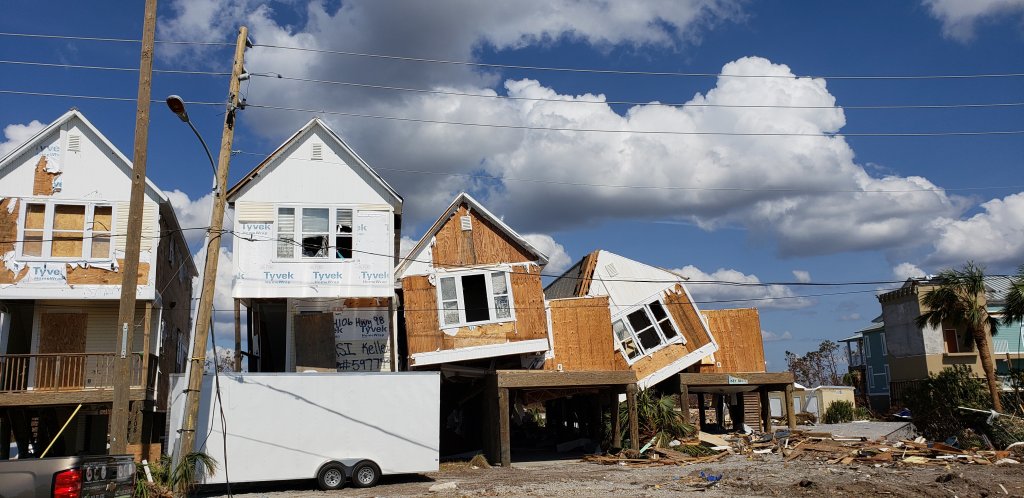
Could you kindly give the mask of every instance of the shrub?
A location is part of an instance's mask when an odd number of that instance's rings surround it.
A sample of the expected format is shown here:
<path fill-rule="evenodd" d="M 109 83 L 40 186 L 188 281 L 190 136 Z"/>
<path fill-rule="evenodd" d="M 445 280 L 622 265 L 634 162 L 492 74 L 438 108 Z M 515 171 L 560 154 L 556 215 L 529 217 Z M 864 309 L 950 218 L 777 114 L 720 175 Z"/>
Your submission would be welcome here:
<path fill-rule="evenodd" d="M 957 407 L 964 407 L 987 410 L 992 406 L 987 387 L 984 381 L 976 377 L 968 366 L 955 365 L 939 372 L 909 388 L 904 397 L 904 403 L 910 410 L 913 423 L 920 434 L 931 440 L 944 441 L 951 437 L 961 438 L 976 423 Z"/>
<path fill-rule="evenodd" d="M 871 411 L 865 407 L 856 407 L 854 411 L 854 420 L 869 420 L 873 419 Z"/>
<path fill-rule="evenodd" d="M 695 427 L 684 422 L 680 413 L 676 413 L 676 396 L 659 396 L 654 389 L 646 389 L 637 393 L 636 397 L 639 439 L 638 446 L 641 447 L 653 438 L 655 447 L 665 447 L 674 439 L 681 439 L 697 433 Z M 627 446 L 629 413 L 627 403 L 620 403 L 618 414 L 623 433 L 623 439 L 622 446 Z"/>
<path fill-rule="evenodd" d="M 829 424 L 852 422 L 854 419 L 854 408 L 853 403 L 843 400 L 839 400 L 831 403 L 828 407 L 823 418 L 824 423 Z"/>

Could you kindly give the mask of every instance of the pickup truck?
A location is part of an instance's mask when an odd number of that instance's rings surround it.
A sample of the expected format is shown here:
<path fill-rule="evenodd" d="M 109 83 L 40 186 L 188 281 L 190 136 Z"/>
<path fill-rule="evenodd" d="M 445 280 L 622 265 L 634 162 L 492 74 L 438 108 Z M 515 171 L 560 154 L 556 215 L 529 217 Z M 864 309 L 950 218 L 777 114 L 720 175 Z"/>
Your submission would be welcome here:
<path fill-rule="evenodd" d="M 109 498 L 131 497 L 133 493 L 136 468 L 131 455 L 107 456 L 94 456 L 56 457 L 37 459 L 30 458 L 0 461 L 0 498 L 34 498 L 38 497 L 67 498 L 104 497 Z"/>

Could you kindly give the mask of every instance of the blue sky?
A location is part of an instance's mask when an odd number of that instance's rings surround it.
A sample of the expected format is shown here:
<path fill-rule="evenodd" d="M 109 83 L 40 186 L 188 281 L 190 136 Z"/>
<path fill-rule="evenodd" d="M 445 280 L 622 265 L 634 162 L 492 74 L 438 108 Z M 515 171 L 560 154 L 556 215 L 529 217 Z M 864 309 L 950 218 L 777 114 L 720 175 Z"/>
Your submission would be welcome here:
<path fill-rule="evenodd" d="M 1024 73 L 1024 2 L 1018 0 L 893 2 L 569 1 L 516 3 L 379 1 L 326 3 L 176 0 L 160 2 L 158 39 L 231 41 L 236 25 L 247 23 L 256 43 L 512 65 L 595 68 L 628 71 L 825 76 L 821 79 L 695 77 L 576 73 L 399 62 L 258 47 L 248 52 L 247 70 L 302 78 L 521 97 L 511 100 L 365 89 L 254 77 L 242 87 L 251 104 L 453 121 L 551 127 L 684 131 L 883 133 L 1024 130 L 1024 107 L 937 109 L 855 109 L 850 106 L 1024 102 L 1024 78 L 883 80 L 841 79 L 832 76 Z M 830 138 L 623 134 L 525 131 L 321 115 L 407 199 L 405 235 L 415 240 L 457 191 L 466 188 L 548 251 L 560 268 L 598 247 L 685 273 L 694 279 L 778 282 L 771 287 L 692 286 L 692 292 L 709 307 L 759 307 L 770 368 L 782 369 L 785 349 L 803 353 L 822 340 L 846 337 L 880 312 L 873 293 L 892 284 L 808 288 L 800 282 L 895 281 L 973 259 L 1002 274 L 1024 262 L 1024 135 Z M 210 169 L 189 130 L 161 105 L 153 106 L 148 169 L 151 178 L 174 197 L 185 226 L 206 224 Z M 141 33 L 142 5 L 64 3 L 58 9 L 37 2 L 7 1 L 0 31 L 136 39 Z M 128 155 L 132 149 L 134 103 L 0 94 L 0 154 L 74 105 Z M 137 73 L 32 67 L 0 63 L 0 89 L 135 98 Z M 121 67 L 138 66 L 138 44 L 0 37 L 0 60 Z M 313 115 L 249 107 L 241 114 L 234 148 L 246 151 L 231 162 L 234 181 Z M 155 74 L 153 98 L 175 93 L 191 101 L 222 101 L 228 83 L 224 76 Z M 156 68 L 228 71 L 229 48 L 160 45 Z M 603 95 L 605 101 L 777 105 L 837 105 L 835 109 L 750 109 L 567 102 Z M 710 190 L 606 188 L 513 181 L 475 181 L 464 175 L 481 173 L 503 177 L 610 185 L 656 185 Z M 192 105 L 189 113 L 209 143 L 218 142 L 222 108 Z"/>

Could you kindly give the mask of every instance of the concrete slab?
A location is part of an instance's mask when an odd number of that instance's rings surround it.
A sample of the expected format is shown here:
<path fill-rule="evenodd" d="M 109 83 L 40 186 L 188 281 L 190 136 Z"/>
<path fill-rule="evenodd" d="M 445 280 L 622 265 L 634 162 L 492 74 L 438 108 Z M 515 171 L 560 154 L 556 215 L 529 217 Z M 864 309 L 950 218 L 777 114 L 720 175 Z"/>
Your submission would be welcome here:
<path fill-rule="evenodd" d="M 834 436 L 863 437 L 874 439 L 884 438 L 893 441 L 905 439 L 913 439 L 916 435 L 916 430 L 910 422 L 889 422 L 864 421 L 835 424 L 801 425 L 796 428 L 799 430 L 830 433 Z"/>

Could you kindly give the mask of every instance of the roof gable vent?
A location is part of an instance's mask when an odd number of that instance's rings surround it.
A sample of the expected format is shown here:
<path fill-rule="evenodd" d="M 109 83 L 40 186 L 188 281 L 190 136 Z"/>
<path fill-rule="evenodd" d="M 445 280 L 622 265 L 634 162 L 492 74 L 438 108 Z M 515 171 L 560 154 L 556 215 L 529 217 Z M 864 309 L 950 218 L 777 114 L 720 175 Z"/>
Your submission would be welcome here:
<path fill-rule="evenodd" d="M 77 134 L 69 134 L 68 137 L 68 150 L 72 152 L 76 152 L 80 151 L 81 145 L 81 136 Z"/>
<path fill-rule="evenodd" d="M 465 215 L 460 217 L 461 229 L 463 231 L 472 231 L 472 221 L 471 216 Z"/>
<path fill-rule="evenodd" d="M 323 160 L 323 143 L 313 143 L 311 149 L 311 160 Z"/>
<path fill-rule="evenodd" d="M 605 266 L 605 270 L 608 276 L 613 277 L 618 275 L 618 273 L 616 267 L 612 264 L 610 263 Z"/>

